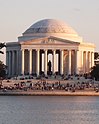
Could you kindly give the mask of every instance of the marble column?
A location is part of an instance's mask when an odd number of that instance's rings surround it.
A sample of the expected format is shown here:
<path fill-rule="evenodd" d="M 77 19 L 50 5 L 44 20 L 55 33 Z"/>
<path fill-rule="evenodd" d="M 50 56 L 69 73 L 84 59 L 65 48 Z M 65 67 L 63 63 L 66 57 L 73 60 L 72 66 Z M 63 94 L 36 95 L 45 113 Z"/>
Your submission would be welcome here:
<path fill-rule="evenodd" d="M 21 65 L 22 67 L 21 74 L 25 75 L 24 74 L 24 64 L 25 66 L 24 59 L 25 51 L 26 50 L 22 49 L 22 65 Z"/>
<path fill-rule="evenodd" d="M 48 64 L 47 59 L 47 50 L 45 50 L 44 59 L 44 71 L 45 77 L 47 74 L 47 62 Z"/>
<path fill-rule="evenodd" d="M 12 51 L 12 76 L 14 76 L 15 72 L 15 51 Z"/>
<path fill-rule="evenodd" d="M 86 52 L 84 50 L 83 55 L 83 73 L 85 74 L 86 62 Z"/>
<path fill-rule="evenodd" d="M 40 51 L 40 72 L 42 72 L 42 51 Z"/>
<path fill-rule="evenodd" d="M 91 68 L 91 52 L 89 52 L 89 72 Z"/>
<path fill-rule="evenodd" d="M 68 74 L 72 75 L 71 74 L 71 50 L 69 50 L 68 53 L 69 54 L 68 63 L 69 64 L 68 67 Z"/>
<path fill-rule="evenodd" d="M 85 73 L 89 72 L 88 71 L 88 52 L 86 50 L 85 62 L 86 60 L 85 69 Z"/>
<path fill-rule="evenodd" d="M 8 61 L 9 53 L 10 52 L 6 51 L 6 65 L 8 68 Z"/>
<path fill-rule="evenodd" d="M 9 51 L 8 62 L 8 76 L 11 76 L 11 51 Z"/>
<path fill-rule="evenodd" d="M 19 73 L 19 51 L 17 49 L 16 53 L 16 57 L 17 55 L 16 60 L 17 60 L 16 65 L 17 66 L 16 71 L 17 76 Z"/>
<path fill-rule="evenodd" d="M 19 64 L 19 70 L 18 75 L 21 75 L 22 73 L 22 52 L 23 51 L 19 50 L 19 56 L 18 60 Z"/>
<path fill-rule="evenodd" d="M 56 52 L 57 51 L 53 50 L 53 69 L 52 67 L 53 74 L 54 74 L 56 70 L 55 71 L 56 63 Z"/>
<path fill-rule="evenodd" d="M 80 58 L 79 54 L 80 54 L 78 50 L 74 51 L 76 52 L 76 66 L 75 64 L 76 70 L 76 74 L 79 74 L 79 65 L 80 63 L 79 56 Z M 82 60 L 81 59 L 81 61 L 82 61 Z"/>
<path fill-rule="evenodd" d="M 62 76 L 63 72 L 63 57 L 64 51 L 62 49 L 60 52 L 60 73 Z"/>
<path fill-rule="evenodd" d="M 30 49 L 29 52 L 29 74 L 32 74 L 32 49 Z"/>
<path fill-rule="evenodd" d="M 39 49 L 35 52 L 37 52 L 37 58 L 36 65 L 37 63 L 36 67 L 36 71 L 38 77 L 39 76 L 40 68 L 40 52 L 39 54 L 40 50 Z"/>
<path fill-rule="evenodd" d="M 58 57 L 58 72 L 60 75 L 60 52 L 59 50 Z"/>
<path fill-rule="evenodd" d="M 8 74 L 8 61 L 9 53 L 10 52 L 6 51 L 6 60 L 7 72 L 7 76 Z"/>
<path fill-rule="evenodd" d="M 84 56 L 84 52 L 82 50 L 81 52 L 81 69 L 82 75 L 84 73 L 83 70 L 84 67 L 83 62 L 84 61 L 83 58 L 84 60 L 83 54 Z"/>
<path fill-rule="evenodd" d="M 92 52 L 92 63 L 91 65 L 93 68 L 94 64 L 94 52 Z"/>

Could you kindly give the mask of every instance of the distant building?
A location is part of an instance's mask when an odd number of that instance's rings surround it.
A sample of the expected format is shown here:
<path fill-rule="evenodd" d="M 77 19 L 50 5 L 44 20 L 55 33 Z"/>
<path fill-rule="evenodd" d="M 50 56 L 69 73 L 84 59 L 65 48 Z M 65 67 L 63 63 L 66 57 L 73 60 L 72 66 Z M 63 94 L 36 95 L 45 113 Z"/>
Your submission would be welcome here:
<path fill-rule="evenodd" d="M 65 23 L 61 21 L 52 19 L 45 19 L 39 21 L 35 23 L 25 31 L 22 35 L 23 36 L 18 37 L 18 42 L 13 42 L 7 43 L 6 54 L 6 63 L 8 67 L 8 76 L 20 75 L 21 74 L 35 74 L 40 75 L 43 70 L 45 75 L 49 74 L 48 73 L 48 54 L 52 55 L 51 65 L 52 64 L 51 70 L 53 74 L 57 72 L 62 75 L 63 74 L 81 74 L 89 72 L 91 67 L 94 65 L 94 51 L 95 45 L 91 43 L 87 43 L 83 41 L 83 38 L 78 35 L 72 28 Z"/>

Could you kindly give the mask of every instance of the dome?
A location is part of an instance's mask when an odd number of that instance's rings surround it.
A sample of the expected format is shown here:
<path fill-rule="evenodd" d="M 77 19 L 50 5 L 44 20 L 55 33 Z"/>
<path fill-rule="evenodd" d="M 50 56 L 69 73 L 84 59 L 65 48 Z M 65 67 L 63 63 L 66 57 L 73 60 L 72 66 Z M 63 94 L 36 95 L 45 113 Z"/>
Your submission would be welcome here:
<path fill-rule="evenodd" d="M 77 33 L 69 26 L 64 22 L 59 20 L 51 19 L 43 19 L 45 20 L 41 20 L 35 23 L 24 32 L 23 34 L 28 34 L 43 33 L 58 33 L 71 34 L 69 35 L 73 34 L 71 35 L 77 35 Z"/>
<path fill-rule="evenodd" d="M 50 37 L 51 36 L 59 38 L 64 39 L 70 40 L 76 42 L 82 42 L 82 38 L 78 35 L 74 29 L 69 26 L 64 22 L 59 20 L 53 19 L 45 19 L 41 20 L 35 23 L 28 28 L 22 35 L 23 36 L 18 37 L 18 41 L 25 41 L 38 38 Z"/>

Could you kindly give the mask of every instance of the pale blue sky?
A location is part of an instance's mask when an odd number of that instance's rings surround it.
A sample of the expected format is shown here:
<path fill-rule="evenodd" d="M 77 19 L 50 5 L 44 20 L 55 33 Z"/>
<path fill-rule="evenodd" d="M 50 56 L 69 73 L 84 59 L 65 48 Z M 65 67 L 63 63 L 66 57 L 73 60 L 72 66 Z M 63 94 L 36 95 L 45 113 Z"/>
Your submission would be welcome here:
<path fill-rule="evenodd" d="M 17 40 L 17 37 L 21 35 L 27 28 L 35 22 L 42 19 L 46 18 L 50 18 L 59 19 L 64 21 L 68 24 L 75 29 L 78 34 L 83 37 L 85 41 L 91 42 L 96 44 L 96 51 L 99 51 L 99 0 L 0 0 L 0 42 L 7 41 L 13 41 Z M 2 58 L 1 54 L 0 56 L 0 60 Z"/>

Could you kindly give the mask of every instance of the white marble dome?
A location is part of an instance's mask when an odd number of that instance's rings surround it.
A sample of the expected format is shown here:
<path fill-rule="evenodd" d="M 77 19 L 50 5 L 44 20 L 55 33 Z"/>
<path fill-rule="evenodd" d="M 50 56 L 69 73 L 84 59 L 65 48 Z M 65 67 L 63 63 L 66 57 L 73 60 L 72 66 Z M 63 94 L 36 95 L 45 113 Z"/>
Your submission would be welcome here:
<path fill-rule="evenodd" d="M 29 27 L 22 35 L 23 36 L 18 37 L 18 41 L 25 41 L 34 39 L 39 38 L 49 37 L 51 36 L 64 39 L 69 40 L 76 42 L 82 42 L 82 38 L 78 35 L 74 29 L 69 26 L 64 22 L 59 20 L 53 19 L 44 19 L 39 21 L 38 21 Z"/>
<path fill-rule="evenodd" d="M 64 22 L 59 20 L 51 19 L 43 19 L 45 20 L 41 20 L 35 23 L 24 32 L 23 34 L 27 34 L 42 33 L 62 33 L 76 35 L 78 34 L 69 26 Z"/>

